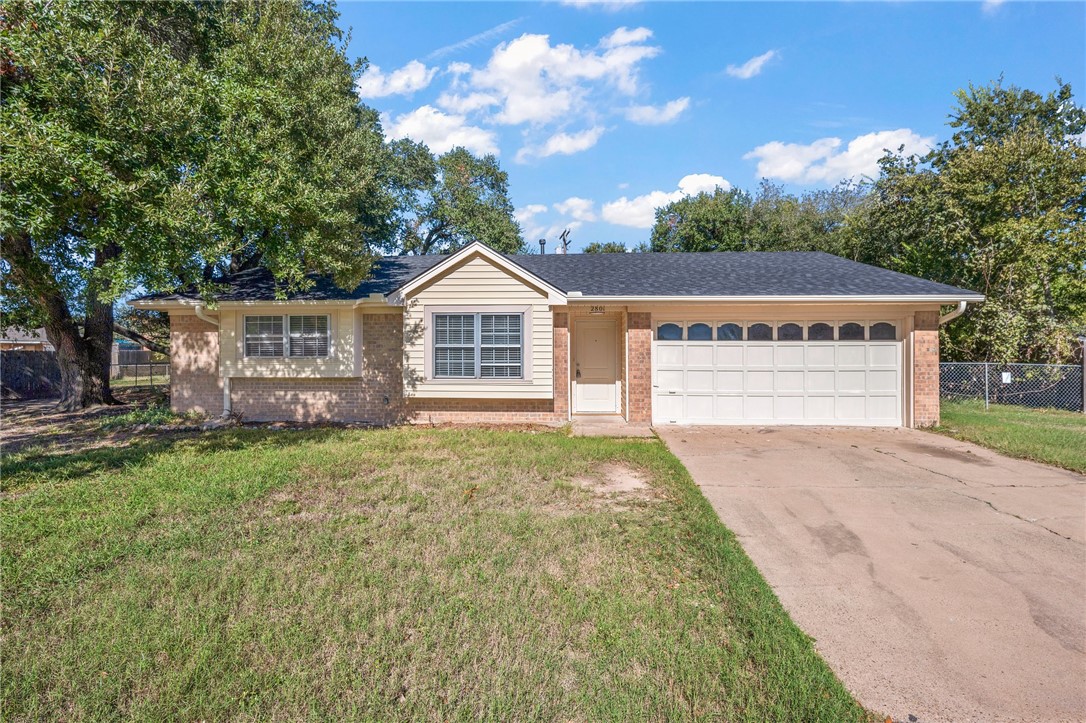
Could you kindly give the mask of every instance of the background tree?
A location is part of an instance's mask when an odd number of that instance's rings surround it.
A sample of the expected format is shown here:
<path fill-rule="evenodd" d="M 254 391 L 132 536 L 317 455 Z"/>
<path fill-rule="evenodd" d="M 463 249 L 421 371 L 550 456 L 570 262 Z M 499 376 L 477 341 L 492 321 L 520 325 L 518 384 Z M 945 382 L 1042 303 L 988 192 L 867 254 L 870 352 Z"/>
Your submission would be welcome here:
<path fill-rule="evenodd" d="M 655 223 L 650 236 L 650 248 L 655 252 L 743 251 L 752 223 L 752 200 L 749 194 L 739 189 L 724 190 L 718 187 L 713 193 L 703 192 L 696 195 L 682 198 L 656 210 Z"/>
<path fill-rule="evenodd" d="M 1011 361 L 1059 362 L 1073 358 L 1076 333 L 1086 325 L 1086 156 L 1080 138 L 1086 127 L 1086 112 L 1074 103 L 1070 87 L 1063 84 L 1046 96 L 998 83 L 957 93 L 959 105 L 951 117 L 952 137 L 923 158 L 886 157 L 868 204 L 851 220 L 857 237 L 881 240 L 884 266 L 986 293 L 987 302 L 971 308 L 963 321 L 943 328 L 943 343 L 948 358 Z"/>
<path fill-rule="evenodd" d="M 388 252 L 410 254 L 450 253 L 476 240 L 505 253 L 518 253 L 524 250 L 520 227 L 514 217 L 514 208 L 508 194 L 508 174 L 501 169 L 496 157 L 489 154 L 480 158 L 460 146 L 434 159 L 425 145 L 408 141 L 400 141 L 390 146 L 395 162 L 391 178 L 392 186 L 398 191 L 397 220 L 385 247 Z"/>
<path fill-rule="evenodd" d="M 619 242 L 591 242 L 583 248 L 583 253 L 626 253 L 628 250 L 625 245 Z"/>
<path fill-rule="evenodd" d="M 66 409 L 110 401 L 108 372 L 114 322 L 113 302 L 135 288 L 151 290 L 191 285 L 210 295 L 214 272 L 249 257 L 272 270 L 284 289 L 304 287 L 306 271 L 328 271 L 344 286 L 359 282 L 372 260 L 365 240 L 381 229 L 359 212 L 369 199 L 384 200 L 380 166 L 385 156 L 375 114 L 358 103 L 353 84 L 364 65 L 347 61 L 334 7 L 321 2 L 244 4 L 36 2 L 6 2 L 0 24 L 8 54 L 0 68 L 4 89 L 0 110 L 0 171 L 3 311 L 21 322 L 41 321 L 57 351 L 62 373 L 60 407 Z"/>

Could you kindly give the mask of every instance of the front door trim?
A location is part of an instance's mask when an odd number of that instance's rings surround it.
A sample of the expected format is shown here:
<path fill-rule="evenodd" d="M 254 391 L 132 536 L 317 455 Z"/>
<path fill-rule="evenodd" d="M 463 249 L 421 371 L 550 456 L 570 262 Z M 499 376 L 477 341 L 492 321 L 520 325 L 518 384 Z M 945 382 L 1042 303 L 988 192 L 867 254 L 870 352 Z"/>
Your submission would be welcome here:
<path fill-rule="evenodd" d="M 576 319 L 573 329 L 573 349 L 571 369 L 571 408 L 573 414 L 620 414 L 620 403 L 621 385 L 619 377 L 618 341 L 618 324 L 616 318 Z M 594 343 L 581 336 L 590 333 L 594 330 L 598 333 Z M 581 351 L 584 344 L 594 344 L 590 350 Z M 600 358 L 593 357 L 588 351 L 601 352 Z"/>

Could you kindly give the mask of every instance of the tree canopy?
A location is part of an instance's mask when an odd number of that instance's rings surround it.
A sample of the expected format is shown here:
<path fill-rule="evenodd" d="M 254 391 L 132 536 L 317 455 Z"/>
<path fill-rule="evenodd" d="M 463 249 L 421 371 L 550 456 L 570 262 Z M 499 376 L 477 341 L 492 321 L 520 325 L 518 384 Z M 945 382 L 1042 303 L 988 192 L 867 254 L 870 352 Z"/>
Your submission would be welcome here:
<path fill-rule="evenodd" d="M 113 329 L 113 302 L 134 288 L 159 289 L 190 285 L 210 291 L 214 270 L 241 256 L 258 257 L 287 288 L 303 286 L 308 270 L 328 271 L 344 284 L 358 283 L 371 264 L 360 207 L 386 193 L 379 181 L 383 142 L 375 113 L 358 103 L 353 84 L 364 65 L 347 61 L 333 6 L 323 3 L 196 4 L 180 3 L 41 3 L 12 0 L 0 19 L 8 55 L 2 67 L 0 190 L 4 311 L 18 318 L 38 317 L 57 349 L 62 369 L 63 407 L 109 401 L 108 368 Z"/>
<path fill-rule="evenodd" d="M 586 245 L 583 249 L 583 253 L 624 253 L 628 252 L 627 246 L 619 242 L 593 242 Z"/>

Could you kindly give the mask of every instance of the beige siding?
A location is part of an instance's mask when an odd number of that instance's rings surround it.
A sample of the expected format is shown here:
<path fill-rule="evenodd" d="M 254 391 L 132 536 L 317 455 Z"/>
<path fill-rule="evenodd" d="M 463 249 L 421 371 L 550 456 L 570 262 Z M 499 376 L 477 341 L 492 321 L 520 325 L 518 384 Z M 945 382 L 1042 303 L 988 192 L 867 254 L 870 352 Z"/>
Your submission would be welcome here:
<path fill-rule="evenodd" d="M 418 397 L 445 398 L 507 399 L 514 398 L 549 399 L 553 397 L 553 325 L 547 294 L 502 270 L 479 256 L 474 256 L 416 292 L 406 300 L 404 312 L 405 395 Z M 442 307 L 470 308 L 485 311 L 487 307 L 526 307 L 531 317 L 531 357 L 525 361 L 530 364 L 530 379 L 502 382 L 477 380 L 459 381 L 426 379 L 426 355 L 431 352 L 427 349 L 426 311 Z"/>
<path fill-rule="evenodd" d="M 356 354 L 356 336 L 359 327 L 356 320 L 357 311 L 349 307 L 339 306 L 324 307 L 311 305 L 293 307 L 280 305 L 264 307 L 256 306 L 235 310 L 220 311 L 221 357 L 221 375 L 230 377 L 330 378 L 359 376 L 360 371 L 356 368 L 360 358 Z M 251 315 L 294 315 L 325 314 L 329 316 L 329 356 L 317 358 L 248 358 L 244 356 L 244 317 Z"/>

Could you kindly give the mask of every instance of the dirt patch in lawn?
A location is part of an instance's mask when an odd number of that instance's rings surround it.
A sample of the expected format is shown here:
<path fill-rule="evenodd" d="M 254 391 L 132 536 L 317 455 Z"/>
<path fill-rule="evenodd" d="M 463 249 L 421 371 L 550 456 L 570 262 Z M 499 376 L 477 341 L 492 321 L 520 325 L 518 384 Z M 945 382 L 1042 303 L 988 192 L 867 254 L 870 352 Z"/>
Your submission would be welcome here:
<path fill-rule="evenodd" d="M 99 406 L 72 412 L 56 410 L 57 399 L 5 400 L 0 405 L 0 442 L 5 456 L 31 450 L 45 454 L 56 454 L 87 450 L 107 446 L 124 446 L 140 435 L 140 430 L 125 429 L 103 430 L 103 422 L 109 418 L 168 402 L 168 396 L 161 390 L 145 388 L 115 389 L 113 393 L 119 405 Z"/>
<path fill-rule="evenodd" d="M 649 484 L 647 474 L 628 465 L 620 463 L 605 463 L 598 468 L 595 475 L 578 477 L 573 481 L 577 485 L 594 492 L 599 499 L 617 506 L 632 500 L 650 500 L 656 497 L 654 488 Z"/>

